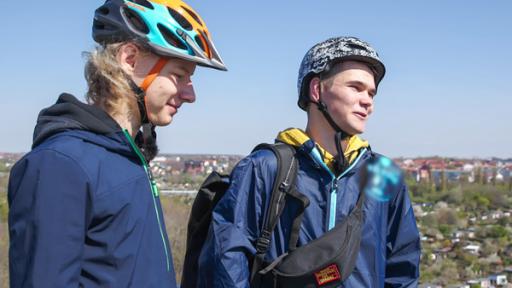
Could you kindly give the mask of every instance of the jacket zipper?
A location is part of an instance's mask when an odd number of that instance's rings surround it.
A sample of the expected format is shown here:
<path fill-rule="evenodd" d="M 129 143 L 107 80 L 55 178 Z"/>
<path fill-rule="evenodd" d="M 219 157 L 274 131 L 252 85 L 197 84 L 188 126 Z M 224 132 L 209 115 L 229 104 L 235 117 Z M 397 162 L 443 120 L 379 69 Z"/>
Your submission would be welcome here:
<path fill-rule="evenodd" d="M 360 151 L 360 152 L 358 156 L 354 161 L 341 175 L 336 178 L 335 176 L 333 179 L 333 190 L 331 194 L 331 212 L 329 224 L 329 230 L 331 230 L 335 225 L 336 214 L 337 198 L 337 190 L 338 186 L 337 182 L 350 171 L 352 170 L 362 157 L 368 149 L 364 148 Z"/>
<path fill-rule="evenodd" d="M 320 153 L 315 148 L 316 153 L 314 153 L 313 158 L 317 160 L 322 167 L 328 172 L 331 177 L 331 187 L 329 211 L 328 226 L 328 230 L 333 229 L 335 225 L 337 204 L 337 190 L 338 186 L 337 182 L 352 169 L 356 165 L 367 150 L 365 147 L 360 152 L 358 156 L 355 160 L 341 175 L 336 178 L 335 176 L 323 161 L 321 160 Z"/>
<path fill-rule="evenodd" d="M 161 216 L 158 210 L 156 200 L 159 196 L 159 191 L 150 169 L 144 157 L 138 147 L 137 147 L 128 131 L 124 128 L 123 132 L 133 150 L 134 150 L 141 163 L 148 178 L 153 197 L 152 198 L 155 211 L 162 241 L 164 248 L 166 259 L 167 267 L 167 271 L 170 272 L 170 267 L 169 254 L 167 245 L 163 231 L 162 226 L 161 220 Z"/>

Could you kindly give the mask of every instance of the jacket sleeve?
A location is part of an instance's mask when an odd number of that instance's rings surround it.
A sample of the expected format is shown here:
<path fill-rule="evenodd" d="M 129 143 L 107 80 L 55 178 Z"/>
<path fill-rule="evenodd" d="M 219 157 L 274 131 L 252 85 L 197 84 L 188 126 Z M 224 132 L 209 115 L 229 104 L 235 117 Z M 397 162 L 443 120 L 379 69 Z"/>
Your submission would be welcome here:
<path fill-rule="evenodd" d="M 81 268 L 81 259 L 85 239 L 86 227 L 86 208 L 88 204 L 88 185 L 87 176 L 76 162 L 65 155 L 52 150 L 42 150 L 33 153 L 19 161 L 11 171 L 8 192 L 10 210 L 9 217 L 10 248 L 9 252 L 10 276 L 11 287 L 78 287 Z"/>
<path fill-rule="evenodd" d="M 249 156 L 239 163 L 232 173 L 230 187 L 214 209 L 208 235 L 199 260 L 198 287 L 249 287 L 250 272 L 249 267 L 256 250 L 253 244 L 259 233 L 261 213 L 261 203 L 265 203 L 265 196 L 271 182 L 262 180 L 260 169 L 256 169 L 254 164 Z"/>
<path fill-rule="evenodd" d="M 387 257 L 386 268 L 385 287 L 417 287 L 419 275 L 419 266 L 421 251 L 419 234 L 411 203 L 406 185 L 402 183 L 402 187 L 398 192 L 390 204 L 389 213 L 387 235 Z"/>

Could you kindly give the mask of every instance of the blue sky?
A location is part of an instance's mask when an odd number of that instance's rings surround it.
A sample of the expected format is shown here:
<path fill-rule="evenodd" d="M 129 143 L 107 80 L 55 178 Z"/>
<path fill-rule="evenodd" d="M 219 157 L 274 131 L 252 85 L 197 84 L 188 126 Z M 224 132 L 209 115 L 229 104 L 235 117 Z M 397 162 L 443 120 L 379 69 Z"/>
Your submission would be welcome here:
<path fill-rule="evenodd" d="M 298 68 L 304 54 L 312 45 L 331 36 L 352 35 L 368 41 L 376 48 L 387 67 L 387 73 L 376 96 L 375 110 L 362 137 L 370 141 L 373 150 L 394 157 L 401 156 L 512 157 L 511 113 L 512 105 L 511 85 L 512 49 L 512 1 L 441 0 L 419 1 L 290 1 L 206 1 L 192 0 L 187 2 L 200 13 L 210 29 L 216 45 L 229 69 L 227 73 L 198 68 L 194 77 L 197 96 L 196 103 L 181 108 L 172 125 L 158 130 L 161 151 L 168 153 L 215 153 L 248 154 L 256 143 L 273 141 L 277 132 L 289 127 L 306 127 L 306 114 L 296 106 L 296 80 Z M 39 109 L 53 104 L 60 92 L 69 92 L 82 99 L 85 92 L 82 52 L 92 50 L 91 26 L 93 11 L 103 0 L 73 1 L 29 1 L 22 5 L 15 1 L 1 1 L 0 8 L 4 12 L 0 20 L 2 31 L 2 44 L 0 52 L 0 78 L 2 82 L 2 102 L 0 151 L 24 152 L 30 149 L 33 128 Z"/>

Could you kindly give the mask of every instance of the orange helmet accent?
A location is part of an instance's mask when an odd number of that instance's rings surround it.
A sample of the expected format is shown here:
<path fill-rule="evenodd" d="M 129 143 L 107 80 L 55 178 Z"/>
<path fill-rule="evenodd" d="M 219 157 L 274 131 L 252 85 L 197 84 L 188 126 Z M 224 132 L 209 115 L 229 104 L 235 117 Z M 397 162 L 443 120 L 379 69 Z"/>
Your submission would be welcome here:
<path fill-rule="evenodd" d="M 204 50 L 209 50 L 205 37 L 212 42 L 212 40 L 209 36 L 209 31 L 203 20 L 199 15 L 194 9 L 184 2 L 180 0 L 151 0 L 151 2 L 159 3 L 168 7 L 172 9 L 178 13 L 182 16 L 192 25 L 192 29 L 197 32 L 200 36 L 204 46 L 206 49 Z M 208 56 L 211 57 L 211 52 L 207 51 Z"/>
<path fill-rule="evenodd" d="M 176 57 L 191 61 L 203 66 L 223 70 L 227 70 L 221 58 L 214 45 L 206 24 L 196 11 L 184 2 L 180 0 L 107 0 L 104 5 L 96 10 L 93 28 L 93 38 L 100 44 L 116 43 L 132 39 L 142 39 L 154 53 L 162 57 Z"/>

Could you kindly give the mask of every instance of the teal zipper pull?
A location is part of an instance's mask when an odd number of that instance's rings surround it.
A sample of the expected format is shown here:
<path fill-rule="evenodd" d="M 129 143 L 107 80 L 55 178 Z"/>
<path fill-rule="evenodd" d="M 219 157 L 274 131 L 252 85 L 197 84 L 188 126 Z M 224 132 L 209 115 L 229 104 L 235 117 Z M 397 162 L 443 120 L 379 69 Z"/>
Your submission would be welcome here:
<path fill-rule="evenodd" d="M 151 180 L 151 187 L 154 197 L 159 197 L 159 190 L 155 181 L 153 180 Z"/>
<path fill-rule="evenodd" d="M 149 179 L 150 179 L 151 189 L 154 197 L 158 197 L 159 195 L 159 190 L 155 180 L 154 179 L 153 174 L 150 167 L 148 165 L 146 169 L 148 171 Z"/>

